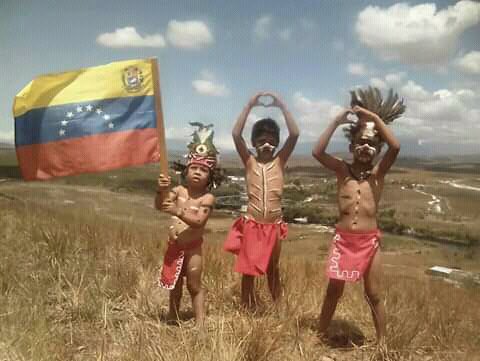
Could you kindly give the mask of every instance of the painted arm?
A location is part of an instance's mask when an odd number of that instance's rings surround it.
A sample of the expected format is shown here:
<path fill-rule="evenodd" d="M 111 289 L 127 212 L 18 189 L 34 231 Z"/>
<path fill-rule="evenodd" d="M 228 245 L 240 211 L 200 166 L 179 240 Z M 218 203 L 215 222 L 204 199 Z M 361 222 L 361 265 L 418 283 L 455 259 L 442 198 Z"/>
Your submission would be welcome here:
<path fill-rule="evenodd" d="M 349 123 L 347 116 L 352 111 L 348 109 L 338 114 L 334 119 L 328 126 L 321 135 L 317 142 L 312 151 L 312 156 L 319 161 L 322 165 L 338 174 L 344 170 L 345 170 L 345 163 L 341 159 L 334 157 L 326 152 L 327 147 L 334 133 L 338 126 Z"/>
<path fill-rule="evenodd" d="M 242 135 L 248 116 L 251 110 L 254 106 L 258 105 L 258 98 L 264 94 L 260 92 L 254 95 L 249 101 L 242 111 L 237 120 L 232 131 L 232 135 L 234 143 L 238 153 L 244 164 L 246 164 L 248 159 L 250 155 L 248 148 L 244 139 Z"/>
<path fill-rule="evenodd" d="M 293 151 L 297 142 L 300 132 L 298 127 L 292 115 L 278 95 L 268 92 L 263 95 L 268 95 L 273 98 L 273 102 L 270 106 L 274 106 L 279 108 L 282 112 L 285 119 L 289 135 L 286 140 L 281 150 L 279 151 L 278 156 L 284 165 L 285 164 Z"/>
<path fill-rule="evenodd" d="M 367 119 L 375 123 L 375 128 L 378 132 L 382 140 L 388 144 L 388 148 L 385 154 L 380 161 L 376 167 L 376 172 L 377 176 L 384 177 L 385 175 L 394 163 L 397 157 L 400 150 L 400 143 L 394 135 L 392 131 L 386 126 L 383 120 L 376 114 L 358 106 L 353 108 L 353 111 L 361 116 L 362 114 Z"/>
<path fill-rule="evenodd" d="M 204 227 L 212 211 L 215 201 L 215 197 L 209 193 L 204 196 L 198 209 L 194 210 L 190 208 L 183 208 L 179 207 L 172 201 L 168 200 L 163 203 L 162 209 L 166 212 L 176 216 L 189 226 L 193 228 L 199 228 Z"/>

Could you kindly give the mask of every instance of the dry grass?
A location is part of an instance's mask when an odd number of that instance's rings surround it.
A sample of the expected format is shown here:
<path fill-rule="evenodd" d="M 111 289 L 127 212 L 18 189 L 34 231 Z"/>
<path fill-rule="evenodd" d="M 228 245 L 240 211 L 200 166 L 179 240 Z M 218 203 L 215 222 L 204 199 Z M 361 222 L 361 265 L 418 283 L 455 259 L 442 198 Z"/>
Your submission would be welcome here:
<path fill-rule="evenodd" d="M 207 290 L 207 324 L 205 332 L 198 331 L 193 325 L 189 296 L 185 295 L 182 305 L 182 321 L 179 327 L 167 326 L 163 319 L 167 304 L 167 293 L 157 288 L 155 284 L 159 261 L 164 250 L 162 224 L 148 227 L 143 223 L 114 221 L 80 211 L 67 213 L 12 200 L 0 200 L 0 360 L 180 360 L 244 361 L 263 360 L 321 360 L 324 355 L 336 360 L 480 360 L 480 341 L 478 333 L 480 298 L 477 290 L 455 288 L 450 285 L 403 274 L 387 273 L 386 305 L 389 319 L 387 348 L 377 349 L 373 346 L 374 332 L 370 314 L 360 284 L 347 288 L 332 325 L 329 344 L 322 342 L 317 333 L 317 320 L 326 284 L 321 266 L 317 262 L 284 252 L 281 267 L 286 292 L 278 307 L 271 306 L 263 279 L 259 282 L 258 291 L 264 303 L 256 314 L 241 312 L 239 308 L 239 277 L 231 271 L 233 259 L 221 251 L 220 243 L 225 232 L 211 232 L 205 250 L 204 284 Z"/>

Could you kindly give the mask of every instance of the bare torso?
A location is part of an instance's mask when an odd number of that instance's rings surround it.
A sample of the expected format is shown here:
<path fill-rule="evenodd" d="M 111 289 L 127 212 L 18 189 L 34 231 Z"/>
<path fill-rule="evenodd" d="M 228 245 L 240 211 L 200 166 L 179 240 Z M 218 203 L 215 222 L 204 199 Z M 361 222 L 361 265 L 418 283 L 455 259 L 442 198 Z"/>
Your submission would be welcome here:
<path fill-rule="evenodd" d="M 176 216 L 172 216 L 172 221 L 169 230 L 169 238 L 181 246 L 203 237 L 204 227 L 191 227 Z M 201 212 L 200 207 L 205 196 L 203 196 L 196 198 L 192 198 L 189 196 L 188 189 L 182 186 L 178 186 L 173 190 L 176 194 L 174 201 L 178 207 L 183 209 L 184 212 Z"/>
<path fill-rule="evenodd" d="M 341 229 L 349 231 L 369 231 L 377 228 L 376 214 L 379 201 L 382 193 L 384 181 L 383 179 L 378 179 L 375 170 L 370 176 L 364 180 L 357 180 L 349 173 L 347 167 L 347 172 L 337 178 L 337 199 L 339 210 L 339 219 L 337 226 Z"/>
<path fill-rule="evenodd" d="M 284 180 L 284 171 L 280 160 L 277 156 L 271 161 L 267 163 L 261 163 L 257 161 L 255 157 L 251 155 L 248 160 L 246 166 L 246 176 L 248 199 L 247 216 L 252 218 L 261 223 L 273 223 L 282 219 L 282 214 L 281 201 L 283 192 Z"/>

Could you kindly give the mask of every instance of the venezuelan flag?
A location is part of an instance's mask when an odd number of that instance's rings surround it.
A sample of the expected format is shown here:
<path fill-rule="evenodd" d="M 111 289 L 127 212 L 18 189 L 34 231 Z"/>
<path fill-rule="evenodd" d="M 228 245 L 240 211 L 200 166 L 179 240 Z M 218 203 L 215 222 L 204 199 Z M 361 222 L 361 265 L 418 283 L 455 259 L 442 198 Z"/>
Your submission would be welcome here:
<path fill-rule="evenodd" d="M 17 156 L 22 175 L 25 180 L 48 179 L 53 177 L 108 170 L 159 161 L 157 122 L 155 110 L 155 102 L 153 70 L 154 63 L 149 59 L 124 61 L 62 73 L 43 75 L 33 80 L 17 94 L 14 100 L 13 110 L 15 121 L 15 143 Z"/>

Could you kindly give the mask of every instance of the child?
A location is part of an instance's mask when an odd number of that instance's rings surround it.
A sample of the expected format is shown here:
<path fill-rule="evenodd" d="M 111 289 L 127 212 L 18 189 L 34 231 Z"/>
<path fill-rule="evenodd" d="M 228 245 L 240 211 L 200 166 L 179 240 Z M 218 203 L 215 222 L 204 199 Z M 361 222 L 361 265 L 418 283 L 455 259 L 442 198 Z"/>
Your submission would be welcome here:
<path fill-rule="evenodd" d="M 248 197 L 248 206 L 246 215 L 235 221 L 224 244 L 224 249 L 237 255 L 235 267 L 236 272 L 242 273 L 241 301 L 244 306 L 250 308 L 255 306 L 254 277 L 267 273 L 268 286 L 274 302 L 280 297 L 281 289 L 278 266 L 281 247 L 280 241 L 286 237 L 287 231 L 287 226 L 282 219 L 281 199 L 284 185 L 284 171 L 286 163 L 294 148 L 300 132 L 292 116 L 282 101 L 275 94 L 267 92 L 259 92 L 252 97 L 240 115 L 233 129 L 232 134 L 236 148 L 246 169 L 246 177 Z M 285 118 L 289 135 L 282 149 L 275 155 L 275 149 L 279 144 L 279 128 L 275 121 L 269 118 L 260 120 L 255 123 L 252 130 L 251 141 L 257 152 L 255 157 L 248 149 L 246 143 L 242 136 L 243 130 L 249 113 L 254 106 L 277 107 L 281 110 Z M 270 96 L 273 101 L 268 106 L 259 101 L 261 96 Z"/>
<path fill-rule="evenodd" d="M 315 158 L 327 168 L 335 172 L 337 179 L 337 200 L 340 214 L 327 263 L 327 273 L 329 281 L 320 317 L 320 332 L 325 333 L 334 313 L 337 303 L 343 292 L 345 281 L 354 282 L 363 277 L 366 298 L 371 308 L 378 341 L 383 342 L 386 331 L 386 324 L 381 282 L 382 272 L 379 245 L 381 234 L 377 227 L 376 215 L 384 184 L 384 177 L 394 162 L 400 150 L 400 144 L 386 125 L 402 114 L 405 109 L 403 101 L 398 101 L 398 96 L 391 89 L 387 100 L 383 101 L 379 91 L 370 87 L 366 91 L 360 90 L 352 92 L 351 109 L 347 109 L 339 114 L 321 135 L 312 153 Z M 350 151 L 353 155 L 353 162 L 349 164 L 326 153 L 326 149 L 331 137 L 338 126 L 351 123 L 345 132 L 350 141 Z M 382 142 L 388 143 L 388 149 L 380 161 L 374 165 L 374 158 L 380 153 Z M 357 115 L 358 121 L 354 123 L 349 117 Z"/>
<path fill-rule="evenodd" d="M 168 192 L 171 183 L 170 178 L 160 173 L 158 180 L 158 187 L 155 202 L 156 208 L 172 215 L 172 224 L 169 229 L 168 247 L 165 255 L 162 269 L 159 280 L 159 285 L 163 288 L 170 290 L 169 311 L 167 318 L 170 321 L 178 320 L 179 309 L 183 286 L 183 276 L 186 276 L 188 290 L 191 295 L 196 324 L 202 326 L 204 319 L 204 292 L 201 286 L 202 264 L 202 246 L 204 229 L 212 210 L 215 200 L 214 196 L 209 192 L 210 187 L 220 180 L 216 169 L 217 157 L 217 151 L 213 144 L 213 131 L 210 126 L 205 127 L 200 123 L 189 123 L 200 128 L 193 135 L 193 139 L 189 146 L 188 160 L 186 166 L 176 163 L 177 167 L 183 168 L 182 174 L 187 186 L 179 185 Z"/>

